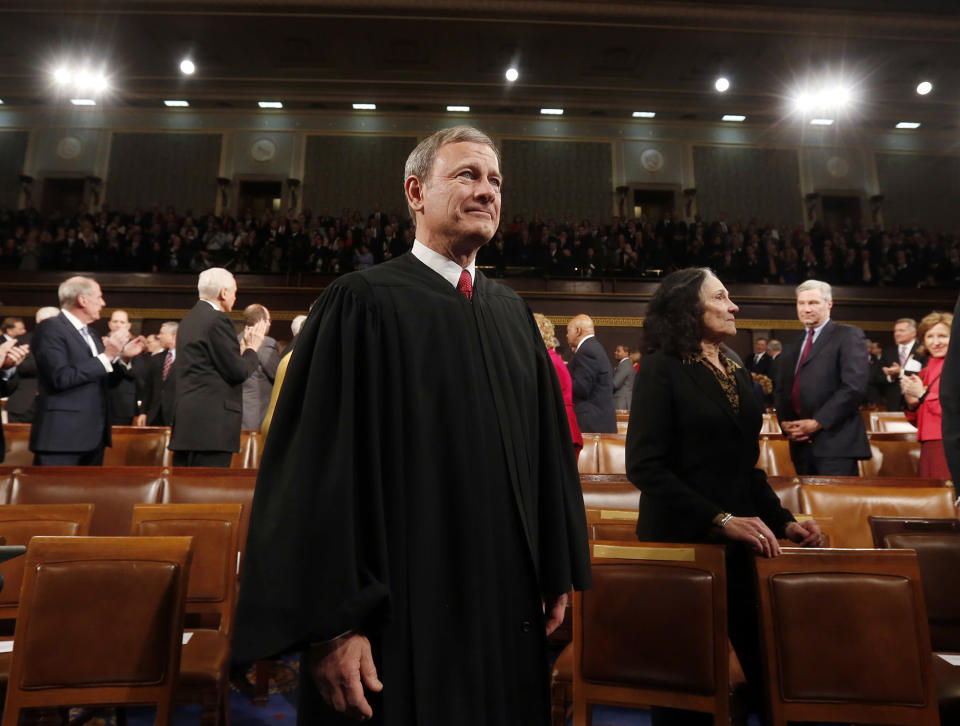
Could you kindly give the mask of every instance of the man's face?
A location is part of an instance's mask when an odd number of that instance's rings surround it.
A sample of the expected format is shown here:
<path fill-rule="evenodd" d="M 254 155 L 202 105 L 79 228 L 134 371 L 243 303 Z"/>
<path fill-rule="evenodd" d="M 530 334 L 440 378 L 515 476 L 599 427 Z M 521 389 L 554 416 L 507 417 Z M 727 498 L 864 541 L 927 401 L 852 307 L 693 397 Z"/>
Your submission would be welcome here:
<path fill-rule="evenodd" d="M 429 234 L 478 248 L 493 238 L 499 225 L 501 202 L 501 177 L 496 155 L 488 145 L 469 142 L 458 142 L 444 145 L 437 154 L 429 180 L 422 187 L 423 214 L 421 222 Z"/>
<path fill-rule="evenodd" d="M 907 323 L 898 323 L 894 325 L 893 333 L 894 339 L 897 345 L 912 343 L 916 336 L 916 330 Z"/>
<path fill-rule="evenodd" d="M 229 286 L 222 289 L 221 291 L 220 298 L 221 306 L 226 313 L 231 311 L 236 300 L 237 292 L 237 284 L 235 280 L 232 280 Z"/>
<path fill-rule="evenodd" d="M 121 330 L 129 330 L 130 326 L 130 322 L 127 313 L 124 311 L 114 311 L 112 314 L 108 324 L 109 329 L 111 333 Z"/>
<path fill-rule="evenodd" d="M 11 337 L 19 337 L 27 333 L 25 326 L 23 322 L 18 320 L 14 324 L 11 328 L 7 330 L 7 334 Z"/>
<path fill-rule="evenodd" d="M 163 349 L 174 349 L 176 346 L 176 334 L 171 332 L 165 328 L 161 328 L 156 337 L 158 342 Z"/>
<path fill-rule="evenodd" d="M 766 352 L 766 347 L 767 343 L 766 340 L 761 338 L 755 341 L 755 354 L 761 354 Z"/>
<path fill-rule="evenodd" d="M 826 302 L 820 289 L 806 290 L 798 294 L 797 301 L 797 307 L 798 319 L 808 328 L 817 328 L 828 319 L 832 305 L 832 300 Z"/>
<path fill-rule="evenodd" d="M 628 357 L 628 353 L 624 350 L 623 346 L 617 345 L 614 354 L 615 359 L 619 361 L 627 357 Z"/>
<path fill-rule="evenodd" d="M 570 322 L 567 327 L 566 337 L 568 344 L 571 348 L 575 348 L 576 342 L 579 336 L 580 331 L 578 326 L 577 326 Z"/>
<path fill-rule="evenodd" d="M 99 319 L 100 312 L 105 305 L 105 301 L 99 284 L 93 282 L 93 288 L 90 295 L 83 294 L 79 295 L 77 301 L 77 306 L 84 313 L 83 317 L 79 316 L 85 323 L 89 323 Z"/>

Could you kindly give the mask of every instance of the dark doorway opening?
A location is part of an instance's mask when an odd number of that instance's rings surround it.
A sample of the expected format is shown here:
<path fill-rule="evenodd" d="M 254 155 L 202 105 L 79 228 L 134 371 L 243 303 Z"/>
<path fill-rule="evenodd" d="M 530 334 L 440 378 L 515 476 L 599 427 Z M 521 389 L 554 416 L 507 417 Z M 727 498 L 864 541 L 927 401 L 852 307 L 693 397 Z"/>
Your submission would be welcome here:
<path fill-rule="evenodd" d="M 633 216 L 638 219 L 644 215 L 649 223 L 655 224 L 665 217 L 665 213 L 674 211 L 674 191 L 670 190 L 646 189 L 634 189 L 634 195 Z"/>
<path fill-rule="evenodd" d="M 861 219 L 861 201 L 859 196 L 822 195 L 823 222 L 825 226 L 840 229 L 858 225 Z"/>
<path fill-rule="evenodd" d="M 83 178 L 45 178 L 43 182 L 42 195 L 42 211 L 44 215 L 49 215 L 55 212 L 61 212 L 64 217 L 72 217 L 79 209 L 83 203 L 85 182 Z"/>
<path fill-rule="evenodd" d="M 240 210 L 251 209 L 257 216 L 265 211 L 280 212 L 282 203 L 282 182 L 276 181 L 240 181 Z"/>

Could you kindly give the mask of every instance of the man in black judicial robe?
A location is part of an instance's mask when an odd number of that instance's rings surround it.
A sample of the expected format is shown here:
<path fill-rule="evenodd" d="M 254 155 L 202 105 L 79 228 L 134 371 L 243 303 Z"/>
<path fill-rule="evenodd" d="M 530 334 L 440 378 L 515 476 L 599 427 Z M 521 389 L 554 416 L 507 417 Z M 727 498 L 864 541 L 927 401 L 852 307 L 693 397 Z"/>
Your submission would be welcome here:
<path fill-rule="evenodd" d="M 288 367 L 266 443 L 253 505 L 233 656 L 244 661 L 304 647 L 299 724 L 344 724 L 361 715 L 386 725 L 531 726 L 550 724 L 545 634 L 559 623 L 569 588 L 587 588 L 590 578 L 582 495 L 558 381 L 528 307 L 512 290 L 486 279 L 474 266 L 475 253 L 497 230 L 500 205 L 499 158 L 488 138 L 472 128 L 456 126 L 425 139 L 407 161 L 405 192 L 418 229 L 412 253 L 335 281 L 312 308 Z"/>

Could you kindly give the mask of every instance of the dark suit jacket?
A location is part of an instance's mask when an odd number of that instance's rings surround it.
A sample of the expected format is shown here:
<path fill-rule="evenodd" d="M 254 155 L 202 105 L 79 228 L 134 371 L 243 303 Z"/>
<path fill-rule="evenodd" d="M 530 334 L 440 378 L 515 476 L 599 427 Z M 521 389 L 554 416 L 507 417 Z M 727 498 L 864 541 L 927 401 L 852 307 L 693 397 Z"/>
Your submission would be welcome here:
<path fill-rule="evenodd" d="M 905 404 L 898 380 L 889 383 L 881 372 L 881 385 L 887 410 L 893 411 L 904 410 Z M 883 349 L 880 359 L 880 367 L 888 367 L 899 362 L 898 346 L 894 344 Z M 919 341 L 915 340 L 908 353 L 908 359 L 915 358 L 924 365 L 926 361 L 926 356 L 916 354 Z"/>
<path fill-rule="evenodd" d="M 113 366 L 113 373 L 108 374 L 100 360 L 93 356 L 82 335 L 61 312 L 58 316 L 42 321 L 34 331 L 32 346 L 38 368 L 38 392 L 35 419 L 31 429 L 30 451 L 57 452 L 89 452 L 111 444 L 110 426 L 111 418 L 108 403 L 108 380 L 120 376 L 119 366 Z M 103 353 L 103 344 L 94 332 L 92 337 L 98 351 Z"/>
<path fill-rule="evenodd" d="M 15 372 L 10 379 L 6 380 L 0 379 L 0 396 L 8 396 L 17 384 L 17 375 Z M 2 424 L 0 424 L 0 463 L 3 462 L 5 455 L 5 436 L 3 430 Z"/>
<path fill-rule="evenodd" d="M 38 388 L 37 377 L 37 366 L 35 357 L 32 350 L 17 367 L 16 385 L 8 388 L 8 399 L 6 405 L 8 416 L 14 418 L 19 422 L 25 422 L 29 423 L 33 421 Z M 28 333 L 18 338 L 18 345 L 31 344 L 32 340 L 32 334 Z"/>
<path fill-rule="evenodd" d="M 949 347 L 941 376 L 939 398 L 942 411 L 942 431 L 943 445 L 949 469 L 954 482 L 960 481 L 960 297 L 957 298 L 951 330 L 951 341 L 958 341 Z"/>
<path fill-rule="evenodd" d="M 858 328 L 828 321 L 813 345 L 798 373 L 801 410 L 795 412 L 791 399 L 796 366 L 805 337 L 784 350 L 780 357 L 775 398 L 778 418 L 783 421 L 807 418 L 816 419 L 824 429 L 814 435 L 812 443 L 791 444 L 791 448 L 798 446 L 813 446 L 813 455 L 823 458 L 845 458 L 868 459 L 871 455 L 864 424 L 859 408 L 867 392 L 869 370 L 864 333 Z"/>
<path fill-rule="evenodd" d="M 256 351 L 248 350 L 241 356 L 236 332 L 229 316 L 200 299 L 182 321 L 178 330 L 176 352 L 177 388 L 175 410 L 169 449 L 177 451 L 238 451 L 240 443 L 243 381 L 257 368 L 259 361 Z"/>
<path fill-rule="evenodd" d="M 759 374 L 769 376 L 771 367 L 773 360 L 768 353 L 764 353 L 758 362 L 755 362 L 755 354 L 751 354 L 746 362 L 746 366 L 749 371 Z"/>
<path fill-rule="evenodd" d="M 740 404 L 739 414 L 733 409 L 711 371 L 702 363 L 685 363 L 671 355 L 659 352 L 642 357 L 635 382 L 626 446 L 627 477 L 641 490 L 637 533 L 640 539 L 659 541 L 705 541 L 710 539 L 712 519 L 720 512 L 761 517 L 777 536 L 782 536 L 787 523 L 794 520 L 767 483 L 766 474 L 756 467 L 759 451 L 759 433 L 762 420 L 761 409 L 753 393 L 751 376 L 742 366 L 735 373 Z"/>
<path fill-rule="evenodd" d="M 612 369 L 604 348 L 594 336 L 582 342 L 568 367 L 572 379 L 573 389 L 574 410 L 581 430 L 586 433 L 617 433 L 616 415 L 613 400 Z"/>
<path fill-rule="evenodd" d="M 164 350 L 148 359 L 145 365 L 146 371 L 143 388 L 142 411 L 147 415 L 147 426 L 170 426 L 173 420 L 176 395 L 176 357 L 166 380 L 163 379 L 162 373 L 167 350 Z"/>
<path fill-rule="evenodd" d="M 118 365 L 118 375 L 111 379 L 109 390 L 109 397 L 111 412 L 111 419 L 115 425 L 130 425 L 133 418 L 141 411 L 138 402 L 142 396 L 142 389 L 140 383 L 139 369 L 143 364 L 138 356 L 132 360 L 130 369 L 122 365 Z"/>

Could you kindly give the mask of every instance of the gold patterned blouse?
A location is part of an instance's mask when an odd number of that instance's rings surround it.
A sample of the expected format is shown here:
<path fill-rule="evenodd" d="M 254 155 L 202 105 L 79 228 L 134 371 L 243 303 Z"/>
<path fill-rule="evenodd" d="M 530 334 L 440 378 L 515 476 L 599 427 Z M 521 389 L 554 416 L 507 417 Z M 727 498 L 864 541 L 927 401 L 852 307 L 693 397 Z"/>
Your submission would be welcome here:
<path fill-rule="evenodd" d="M 720 351 L 719 360 L 725 371 L 720 370 L 708 360 L 702 352 L 695 355 L 684 357 L 684 363 L 701 363 L 713 374 L 734 411 L 739 413 L 740 409 L 739 393 L 734 373 L 740 366 Z"/>

